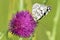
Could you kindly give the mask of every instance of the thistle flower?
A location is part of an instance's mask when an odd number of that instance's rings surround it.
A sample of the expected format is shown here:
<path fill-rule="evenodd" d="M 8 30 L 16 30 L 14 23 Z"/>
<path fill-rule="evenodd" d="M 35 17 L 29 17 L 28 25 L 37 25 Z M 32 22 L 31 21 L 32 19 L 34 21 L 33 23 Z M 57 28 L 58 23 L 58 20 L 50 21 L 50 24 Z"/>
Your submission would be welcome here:
<path fill-rule="evenodd" d="M 17 12 L 16 14 L 12 19 L 10 23 L 10 25 L 9 29 L 12 33 L 22 37 L 30 37 L 33 33 L 36 26 L 36 22 L 33 18 L 31 14 L 30 15 L 29 11 L 19 11 L 21 12 Z"/>

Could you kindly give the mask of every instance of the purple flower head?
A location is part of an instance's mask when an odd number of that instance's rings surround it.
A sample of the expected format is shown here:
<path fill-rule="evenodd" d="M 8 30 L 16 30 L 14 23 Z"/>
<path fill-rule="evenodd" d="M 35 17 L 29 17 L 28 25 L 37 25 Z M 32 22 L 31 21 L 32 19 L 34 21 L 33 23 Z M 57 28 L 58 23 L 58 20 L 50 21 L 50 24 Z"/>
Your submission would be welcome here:
<path fill-rule="evenodd" d="M 17 12 L 17 13 L 12 19 L 10 23 L 10 28 L 9 28 L 12 33 L 22 37 L 30 37 L 31 35 L 32 34 L 33 34 L 35 28 L 37 23 L 36 22 L 33 18 L 30 12 L 29 14 L 29 11 L 19 11 L 21 12 Z"/>

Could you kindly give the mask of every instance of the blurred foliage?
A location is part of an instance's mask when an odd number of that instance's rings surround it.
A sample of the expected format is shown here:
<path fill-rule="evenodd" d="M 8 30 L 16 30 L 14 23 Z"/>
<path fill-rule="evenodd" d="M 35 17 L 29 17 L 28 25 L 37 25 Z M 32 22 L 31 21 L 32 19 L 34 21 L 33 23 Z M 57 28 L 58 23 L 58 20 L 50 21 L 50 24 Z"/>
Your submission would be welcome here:
<path fill-rule="evenodd" d="M 44 5 L 51 6 L 51 10 L 49 14 L 48 15 L 43 17 L 42 19 L 38 21 L 38 24 L 36 28 L 34 33 L 34 37 L 28 38 L 24 38 L 20 39 L 19 37 L 15 35 L 10 32 L 8 32 L 8 28 L 11 17 L 12 19 L 12 15 L 13 15 L 18 11 L 20 11 L 21 3 L 20 5 L 20 0 L 0 0 L 0 40 L 60 40 L 60 30 L 59 32 L 60 28 L 60 13 L 59 15 L 60 11 L 59 13 L 60 7 L 60 1 L 59 3 L 60 0 L 47 0 L 46 4 Z M 25 10 L 29 10 L 31 13 L 32 7 L 32 6 L 34 3 L 38 3 L 43 4 L 43 1 L 45 0 L 23 0 L 23 9 Z"/>

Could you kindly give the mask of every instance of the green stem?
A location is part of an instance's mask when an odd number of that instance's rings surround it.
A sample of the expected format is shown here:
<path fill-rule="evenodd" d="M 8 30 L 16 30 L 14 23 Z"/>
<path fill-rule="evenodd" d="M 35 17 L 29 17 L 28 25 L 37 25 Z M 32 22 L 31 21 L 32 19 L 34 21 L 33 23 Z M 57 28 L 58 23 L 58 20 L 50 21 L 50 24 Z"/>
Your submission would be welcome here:
<path fill-rule="evenodd" d="M 4 36 L 6 37 L 6 40 L 9 40 L 8 35 L 8 30 L 7 30 L 4 32 Z"/>
<path fill-rule="evenodd" d="M 0 40 L 1 40 L 4 35 L 4 33 L 3 35 L 0 31 Z"/>
<path fill-rule="evenodd" d="M 44 4 L 46 4 L 48 0 L 44 0 L 43 3 Z"/>
<path fill-rule="evenodd" d="M 51 39 L 49 40 L 55 40 L 56 32 L 58 22 L 60 13 L 60 0 L 58 0 L 57 3 L 57 10 L 56 15 L 53 21 L 54 21 L 53 29 Z"/>
<path fill-rule="evenodd" d="M 32 40 L 32 36 L 28 39 L 31 40 Z"/>
<path fill-rule="evenodd" d="M 24 39 L 20 37 L 19 40 L 23 40 Z"/>
<path fill-rule="evenodd" d="M 23 10 L 23 0 L 20 0 L 20 7 L 19 5 L 20 10 Z"/>

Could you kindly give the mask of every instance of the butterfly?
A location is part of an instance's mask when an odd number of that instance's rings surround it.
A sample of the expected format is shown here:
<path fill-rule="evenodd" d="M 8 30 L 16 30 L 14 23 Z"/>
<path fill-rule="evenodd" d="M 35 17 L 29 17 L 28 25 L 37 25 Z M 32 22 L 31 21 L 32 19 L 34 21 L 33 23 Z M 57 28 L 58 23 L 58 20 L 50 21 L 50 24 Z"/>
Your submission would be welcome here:
<path fill-rule="evenodd" d="M 50 13 L 51 7 L 49 6 L 45 6 L 47 5 L 35 3 L 32 8 L 32 15 L 35 21 L 39 20 L 40 19 L 44 16 L 48 14 L 49 11 Z"/>

